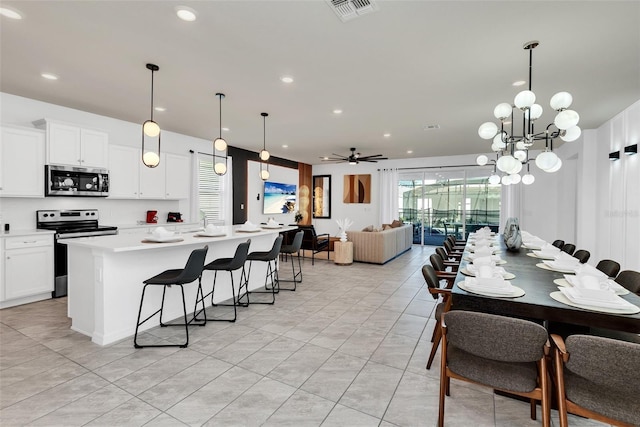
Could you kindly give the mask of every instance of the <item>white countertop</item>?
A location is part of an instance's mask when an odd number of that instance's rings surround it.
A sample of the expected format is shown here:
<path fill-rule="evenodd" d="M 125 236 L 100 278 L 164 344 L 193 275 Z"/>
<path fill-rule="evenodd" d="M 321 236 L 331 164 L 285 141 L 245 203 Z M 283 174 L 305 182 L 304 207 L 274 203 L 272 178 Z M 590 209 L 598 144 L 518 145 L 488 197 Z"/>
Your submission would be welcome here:
<path fill-rule="evenodd" d="M 151 233 L 145 234 L 127 234 L 89 237 L 65 240 L 66 245 L 84 247 L 91 249 L 109 252 L 122 252 L 158 249 L 199 244 L 209 244 L 221 241 L 240 240 L 244 240 L 249 239 L 253 236 L 259 236 L 281 232 L 296 229 L 296 227 L 286 226 L 279 228 L 262 228 L 256 232 L 247 232 L 237 231 L 241 226 L 226 226 L 225 229 L 226 235 L 219 237 L 205 237 L 195 236 L 198 234 L 193 232 L 185 233 L 176 232 L 174 237 L 182 239 L 181 241 L 160 243 L 152 242 L 144 242 L 145 237 L 151 237 Z"/>
<path fill-rule="evenodd" d="M 8 232 L 0 231 L 0 238 L 7 237 L 18 237 L 27 236 L 40 235 L 44 235 L 51 234 L 52 235 L 56 232 L 52 230 L 36 229 L 29 229 L 27 230 L 11 230 Z"/>

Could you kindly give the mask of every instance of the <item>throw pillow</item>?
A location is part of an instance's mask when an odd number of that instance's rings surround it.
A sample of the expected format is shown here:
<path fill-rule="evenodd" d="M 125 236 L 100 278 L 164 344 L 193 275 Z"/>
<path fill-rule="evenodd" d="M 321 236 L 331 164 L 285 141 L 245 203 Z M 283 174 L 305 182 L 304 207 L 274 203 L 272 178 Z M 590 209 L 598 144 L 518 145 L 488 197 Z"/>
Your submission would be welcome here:
<path fill-rule="evenodd" d="M 391 225 L 391 227 L 395 228 L 399 227 L 403 225 L 403 222 L 398 220 L 394 220 Z"/>
<path fill-rule="evenodd" d="M 374 231 L 373 225 L 369 225 L 371 226 L 368 226 L 362 229 L 363 232 L 370 232 Z"/>
<path fill-rule="evenodd" d="M 383 227 L 383 231 L 386 230 L 392 229 L 393 227 L 391 225 L 387 224 L 386 223 Z"/>

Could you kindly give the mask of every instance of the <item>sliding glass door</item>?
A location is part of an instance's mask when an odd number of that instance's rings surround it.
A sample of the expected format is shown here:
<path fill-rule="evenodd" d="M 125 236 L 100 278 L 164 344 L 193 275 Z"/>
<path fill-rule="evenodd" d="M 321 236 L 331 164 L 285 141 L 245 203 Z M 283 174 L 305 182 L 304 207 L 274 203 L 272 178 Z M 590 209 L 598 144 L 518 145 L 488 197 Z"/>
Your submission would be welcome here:
<path fill-rule="evenodd" d="M 470 231 L 486 226 L 497 231 L 500 221 L 500 186 L 493 186 L 487 182 L 490 172 L 481 170 L 465 171 L 419 171 L 400 173 L 399 180 L 399 215 L 404 222 L 413 224 L 413 244 L 430 245 L 441 245 L 446 235 L 451 234 L 463 239 Z"/>

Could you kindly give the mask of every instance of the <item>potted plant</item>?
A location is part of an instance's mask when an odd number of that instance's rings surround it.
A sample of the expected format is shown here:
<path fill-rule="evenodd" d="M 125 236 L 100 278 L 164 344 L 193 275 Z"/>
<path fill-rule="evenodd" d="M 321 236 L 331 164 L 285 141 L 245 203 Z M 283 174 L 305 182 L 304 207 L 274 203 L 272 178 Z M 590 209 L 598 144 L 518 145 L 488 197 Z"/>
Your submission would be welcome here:
<path fill-rule="evenodd" d="M 299 210 L 297 211 L 296 211 L 294 216 L 294 220 L 296 223 L 300 223 L 301 220 L 302 222 L 303 216 Z"/>

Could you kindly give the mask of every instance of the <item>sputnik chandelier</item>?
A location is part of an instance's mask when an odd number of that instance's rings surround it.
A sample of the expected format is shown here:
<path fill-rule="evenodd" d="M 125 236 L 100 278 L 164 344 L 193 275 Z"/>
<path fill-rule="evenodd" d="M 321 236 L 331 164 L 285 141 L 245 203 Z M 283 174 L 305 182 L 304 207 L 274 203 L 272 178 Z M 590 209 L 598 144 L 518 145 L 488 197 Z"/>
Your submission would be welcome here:
<path fill-rule="evenodd" d="M 493 174 L 489 179 L 490 183 L 507 185 L 522 182 L 527 185 L 531 184 L 536 180 L 529 170 L 529 150 L 536 141 L 545 140 L 545 150 L 535 158 L 535 165 L 542 170 L 550 173 L 558 171 L 562 165 L 562 161 L 553 151 L 553 140 L 558 137 L 566 142 L 575 141 L 581 134 L 581 130 L 577 125 L 579 118 L 578 113 L 569 109 L 572 102 L 572 96 L 567 92 L 558 92 L 550 100 L 550 107 L 557 112 L 555 119 L 542 131 L 536 133 L 534 126 L 536 121 L 541 117 L 543 110 L 541 106 L 535 103 L 537 97 L 532 90 L 532 61 L 533 49 L 539 45 L 539 41 L 531 41 L 524 44 L 523 48 L 529 51 L 529 69 L 528 90 L 521 91 L 515 96 L 513 104 L 507 103 L 499 103 L 494 110 L 494 115 L 500 122 L 500 127 L 493 122 L 485 122 L 479 127 L 478 134 L 482 139 L 493 140 L 491 148 L 496 154 Z M 522 130 L 520 135 L 515 134 L 514 128 L 514 113 L 517 109 L 522 112 Z M 485 154 L 477 157 L 477 164 L 484 166 L 490 161 Z M 520 172 L 526 164 L 526 174 L 521 177 Z M 505 174 L 501 178 L 497 173 L 497 169 Z M 510 130 L 506 129 L 510 123 Z"/>

